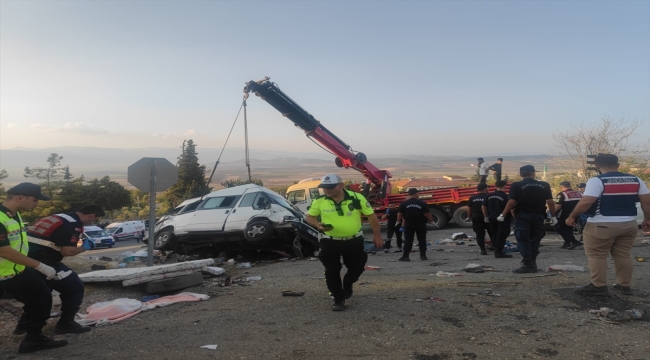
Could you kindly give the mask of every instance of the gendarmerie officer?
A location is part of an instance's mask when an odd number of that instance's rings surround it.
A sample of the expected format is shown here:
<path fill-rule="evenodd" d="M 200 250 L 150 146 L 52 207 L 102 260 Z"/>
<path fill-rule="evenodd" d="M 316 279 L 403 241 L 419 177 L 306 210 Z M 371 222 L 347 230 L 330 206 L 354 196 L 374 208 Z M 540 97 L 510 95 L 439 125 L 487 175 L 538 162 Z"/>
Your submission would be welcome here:
<path fill-rule="evenodd" d="M 402 231 L 400 231 L 401 223 L 398 223 L 398 209 L 395 203 L 390 203 L 385 213 L 382 217 L 382 220 L 387 220 L 387 239 L 384 244 L 385 252 L 388 252 L 391 247 L 392 238 L 394 233 L 397 242 L 398 252 L 402 252 Z"/>
<path fill-rule="evenodd" d="M 52 304 L 51 289 L 47 286 L 46 281 L 55 278 L 56 274 L 54 268 L 28 257 L 29 245 L 24 225 L 18 211 L 32 211 L 40 200 L 51 200 L 42 194 L 40 186 L 30 183 L 21 183 L 7 191 L 6 199 L 0 206 L 0 292 L 5 291 L 9 292 L 20 302 L 24 304 L 26 336 L 19 346 L 19 353 L 28 353 L 36 351 L 60 347 L 67 344 L 67 340 L 54 340 L 42 334 L 42 330 L 50 316 Z"/>
<path fill-rule="evenodd" d="M 572 189 L 569 181 L 564 181 L 560 183 L 561 192 L 557 194 L 555 202 L 556 204 L 555 210 L 556 212 L 554 216 L 559 220 L 555 227 L 556 232 L 563 238 L 564 243 L 560 248 L 572 250 L 582 245 L 575 237 L 574 232 L 574 227 L 566 225 L 565 221 L 569 216 L 582 197 L 581 193 Z"/>
<path fill-rule="evenodd" d="M 473 231 L 475 232 L 477 244 L 479 246 L 481 255 L 487 255 L 485 244 L 485 235 L 487 230 L 494 247 L 494 239 L 488 222 L 486 223 L 484 215 L 482 211 L 482 207 L 488 194 L 488 185 L 484 183 L 477 184 L 478 193 L 469 197 L 468 208 L 468 217 L 472 222 Z"/>
<path fill-rule="evenodd" d="M 72 213 L 52 215 L 38 220 L 27 228 L 27 234 L 30 245 L 29 257 L 53 267 L 58 274 L 67 274 L 58 280 L 46 280 L 48 287 L 60 293 L 61 305 L 61 315 L 55 327 L 55 333 L 60 334 L 71 333 L 78 334 L 90 331 L 90 327 L 79 325 L 74 319 L 83 301 L 84 293 L 84 285 L 76 273 L 61 262 L 64 257 L 74 256 L 94 248 L 94 241 L 89 238 L 83 241 L 83 245 L 79 248 L 77 245 L 85 225 L 90 225 L 104 215 L 104 211 L 97 205 L 88 205 Z M 14 330 L 14 334 L 23 334 L 26 330 L 25 323 L 26 311 Z"/>
<path fill-rule="evenodd" d="M 397 261 L 410 261 L 409 257 L 413 244 L 415 235 L 417 236 L 421 260 L 427 260 L 426 253 L 427 249 L 426 238 L 426 222 L 433 222 L 433 218 L 430 212 L 428 205 L 423 201 L 419 200 L 418 189 L 412 188 L 408 190 L 409 199 L 400 204 L 398 212 L 398 222 L 401 222 L 404 232 L 404 242 L 403 255 Z"/>
<path fill-rule="evenodd" d="M 333 311 L 340 311 L 345 310 L 345 300 L 350 298 L 353 293 L 353 285 L 363 272 L 367 259 L 367 255 L 364 250 L 364 237 L 361 230 L 362 224 L 361 215 L 366 216 L 371 226 L 373 233 L 373 241 L 376 248 L 382 248 L 383 240 L 381 235 L 379 221 L 367 200 L 360 194 L 351 191 L 345 190 L 342 178 L 334 174 L 328 174 L 323 177 L 318 187 L 324 189 L 325 195 L 314 200 L 310 206 L 306 220 L 309 224 L 325 234 L 320 239 L 319 258 L 325 268 L 325 276 L 328 289 L 334 298 Z M 341 263 L 341 256 L 347 269 L 342 282 L 340 273 L 342 268 Z"/>
<path fill-rule="evenodd" d="M 631 284 L 634 266 L 631 256 L 631 251 L 638 232 L 638 225 L 636 221 L 637 210 L 636 203 L 640 202 L 644 215 L 642 226 L 644 231 L 650 231 L 650 191 L 644 181 L 636 176 L 618 171 L 619 167 L 618 156 L 611 154 L 598 154 L 595 159 L 595 165 L 601 175 L 588 179 L 583 197 L 566 220 L 567 225 L 574 225 L 577 217 L 586 212 L 588 216 L 588 220 L 583 232 L 585 252 L 588 258 L 590 274 L 590 284 L 586 286 L 578 286 L 575 291 L 581 294 L 608 296 L 609 292 L 607 285 L 607 255 L 610 254 L 614 262 L 617 283 L 612 288 L 626 295 L 633 295 Z"/>
<path fill-rule="evenodd" d="M 511 214 L 509 213 L 505 216 L 504 221 L 498 221 L 497 218 L 504 210 L 508 201 L 508 195 L 506 191 L 507 182 L 500 180 L 495 183 L 496 189 L 494 192 L 488 194 L 482 207 L 482 211 L 485 217 L 485 222 L 489 224 L 492 234 L 494 253 L 495 258 L 510 258 L 513 256 L 503 252 L 507 238 L 510 234 Z"/>
<path fill-rule="evenodd" d="M 505 209 L 496 220 L 505 222 L 505 217 L 513 208 L 515 212 L 515 235 L 520 253 L 523 259 L 521 267 L 512 271 L 516 273 L 528 273 L 537 272 L 536 259 L 539 253 L 539 247 L 541 240 L 546 234 L 544 227 L 544 221 L 546 217 L 546 205 L 552 215 L 556 212 L 550 185 L 546 182 L 535 180 L 535 169 L 531 164 L 520 167 L 520 175 L 523 179 L 510 185 L 509 199 Z M 551 217 L 553 226 L 557 223 L 556 217 Z"/>

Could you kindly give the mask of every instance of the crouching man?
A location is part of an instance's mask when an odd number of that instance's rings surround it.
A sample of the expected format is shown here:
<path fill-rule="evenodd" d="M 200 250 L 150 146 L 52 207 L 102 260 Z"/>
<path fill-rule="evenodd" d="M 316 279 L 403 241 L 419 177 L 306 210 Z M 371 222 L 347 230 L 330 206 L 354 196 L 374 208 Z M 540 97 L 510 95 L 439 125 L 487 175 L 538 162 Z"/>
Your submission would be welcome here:
<path fill-rule="evenodd" d="M 96 219 L 104 216 L 104 212 L 98 205 L 87 205 L 75 212 L 66 214 L 58 214 L 46 217 L 37 221 L 32 225 L 28 227 L 27 236 L 29 243 L 29 257 L 54 268 L 58 276 L 53 280 L 46 280 L 48 287 L 60 293 L 61 305 L 61 316 L 55 328 L 55 333 L 60 334 L 71 333 L 76 334 L 88 332 L 92 328 L 83 326 L 74 321 L 75 315 L 79 310 L 83 300 L 84 292 L 84 286 L 77 274 L 60 261 L 65 257 L 73 256 L 94 248 L 93 240 L 89 238 L 84 241 L 81 247 L 77 246 L 80 236 L 84 230 L 84 225 L 89 225 L 94 223 Z M 26 330 L 25 313 L 14 330 L 14 334 L 23 334 Z"/>

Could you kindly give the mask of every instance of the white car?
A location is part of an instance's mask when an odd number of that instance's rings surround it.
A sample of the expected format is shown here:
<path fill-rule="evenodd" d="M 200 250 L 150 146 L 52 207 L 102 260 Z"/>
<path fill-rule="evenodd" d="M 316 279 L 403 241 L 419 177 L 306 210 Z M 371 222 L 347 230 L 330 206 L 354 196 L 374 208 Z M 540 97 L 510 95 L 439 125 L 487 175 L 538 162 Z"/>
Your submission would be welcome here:
<path fill-rule="evenodd" d="M 155 240 L 154 248 L 158 250 L 173 250 L 183 254 L 209 251 L 215 253 L 226 248 L 248 248 L 261 249 L 266 247 L 273 248 L 288 246 L 288 248 L 307 248 L 303 253 L 311 254 L 318 246 L 317 232 L 305 223 L 303 214 L 275 192 L 255 184 L 248 184 L 212 192 L 204 197 L 187 200 L 159 220 L 154 227 Z"/>

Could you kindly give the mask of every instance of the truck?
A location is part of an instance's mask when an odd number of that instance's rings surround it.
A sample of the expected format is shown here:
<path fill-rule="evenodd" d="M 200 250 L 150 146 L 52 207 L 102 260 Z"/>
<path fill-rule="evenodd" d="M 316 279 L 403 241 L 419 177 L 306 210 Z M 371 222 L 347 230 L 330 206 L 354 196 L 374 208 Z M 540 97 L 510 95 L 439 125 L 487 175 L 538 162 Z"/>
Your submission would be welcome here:
<path fill-rule="evenodd" d="M 392 187 L 390 181 L 392 174 L 387 170 L 381 170 L 372 164 L 364 153 L 355 150 L 336 135 L 282 91 L 268 76 L 261 80 L 247 82 L 244 88 L 244 102 L 251 92 L 268 103 L 291 121 L 307 135 L 310 139 L 335 156 L 334 162 L 338 167 L 355 170 L 361 173 L 366 179 L 365 184 L 350 184 L 350 190 L 358 192 L 364 195 L 378 215 L 383 214 L 391 203 L 399 204 L 409 197 L 405 193 L 391 194 Z M 434 219 L 434 227 L 442 229 L 451 221 L 462 227 L 468 228 L 472 226 L 471 221 L 467 215 L 467 206 L 469 197 L 477 193 L 475 187 L 448 187 L 436 189 L 420 191 L 420 199 L 428 204 Z M 308 179 L 289 188 L 287 193 L 288 199 L 304 212 L 307 210 L 312 200 L 320 194 L 317 187 L 319 179 Z M 495 187 L 491 187 L 489 191 L 494 191 Z"/>

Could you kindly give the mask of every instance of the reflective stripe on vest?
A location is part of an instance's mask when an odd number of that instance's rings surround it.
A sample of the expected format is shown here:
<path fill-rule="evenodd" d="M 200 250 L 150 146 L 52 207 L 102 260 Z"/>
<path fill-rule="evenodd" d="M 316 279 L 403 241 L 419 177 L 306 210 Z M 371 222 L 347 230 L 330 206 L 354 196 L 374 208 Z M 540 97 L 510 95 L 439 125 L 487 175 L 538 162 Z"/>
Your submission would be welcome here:
<path fill-rule="evenodd" d="M 11 248 L 26 256 L 27 256 L 29 248 L 25 228 L 19 215 L 18 214 L 19 222 L 10 217 L 4 212 L 0 211 L 0 222 L 6 229 L 8 236 L 8 238 Z M 24 265 L 17 264 L 1 257 L 0 258 L 0 280 L 10 278 L 20 273 L 25 269 Z"/>
<path fill-rule="evenodd" d="M 640 188 L 640 183 L 638 177 L 628 174 L 617 172 L 612 172 L 596 176 L 603 182 L 603 192 L 597 201 L 592 205 L 587 214 L 590 218 L 596 215 L 609 216 L 637 216 L 636 202 L 639 202 L 638 192 Z"/>
<path fill-rule="evenodd" d="M 61 249 L 61 247 L 56 246 L 54 243 L 48 240 L 39 239 L 31 236 L 26 237 L 28 238 L 29 243 L 32 243 L 48 247 L 58 251 L 62 250 Z"/>

